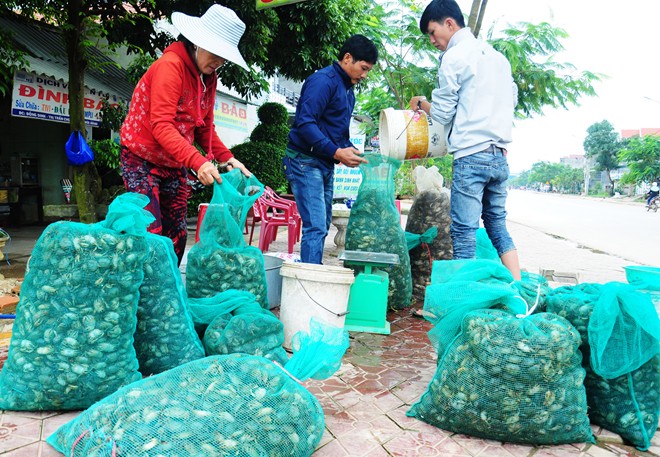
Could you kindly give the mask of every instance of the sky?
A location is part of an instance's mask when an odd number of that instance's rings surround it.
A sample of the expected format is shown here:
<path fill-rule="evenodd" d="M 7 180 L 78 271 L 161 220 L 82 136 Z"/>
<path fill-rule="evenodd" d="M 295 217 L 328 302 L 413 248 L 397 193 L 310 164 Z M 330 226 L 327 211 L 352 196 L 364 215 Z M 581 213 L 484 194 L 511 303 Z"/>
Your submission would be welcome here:
<path fill-rule="evenodd" d="M 544 109 L 544 116 L 536 115 L 530 119 L 516 120 L 508 156 L 510 169 L 513 174 L 531 169 L 534 163 L 542 161 L 558 163 L 561 157 L 584 153 L 583 144 L 588 126 L 607 119 L 616 130 L 660 127 L 660 28 L 656 25 L 660 14 L 660 0 L 628 0 L 624 2 L 611 0 L 489 0 L 482 28 L 482 36 L 495 23 L 495 32 L 521 21 L 536 23 L 545 21 L 566 31 L 569 37 L 561 41 L 566 50 L 554 57 L 555 62 L 571 62 L 579 71 L 586 70 L 607 75 L 602 82 L 594 84 L 598 96 L 582 98 L 579 107 L 568 105 L 568 109 Z M 469 13 L 472 0 L 457 0 L 464 13 Z"/>

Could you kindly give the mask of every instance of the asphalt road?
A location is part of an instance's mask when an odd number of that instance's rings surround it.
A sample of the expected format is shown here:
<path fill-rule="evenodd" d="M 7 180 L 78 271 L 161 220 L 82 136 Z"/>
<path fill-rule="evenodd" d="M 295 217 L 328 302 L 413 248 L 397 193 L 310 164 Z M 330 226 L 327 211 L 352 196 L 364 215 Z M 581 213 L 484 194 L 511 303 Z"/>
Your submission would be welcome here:
<path fill-rule="evenodd" d="M 629 201 L 563 195 L 531 191 L 511 190 L 507 202 L 508 220 L 535 229 L 552 236 L 572 241 L 585 248 L 617 256 L 635 263 L 656 266 L 660 266 L 660 213 L 647 212 L 642 203 Z"/>

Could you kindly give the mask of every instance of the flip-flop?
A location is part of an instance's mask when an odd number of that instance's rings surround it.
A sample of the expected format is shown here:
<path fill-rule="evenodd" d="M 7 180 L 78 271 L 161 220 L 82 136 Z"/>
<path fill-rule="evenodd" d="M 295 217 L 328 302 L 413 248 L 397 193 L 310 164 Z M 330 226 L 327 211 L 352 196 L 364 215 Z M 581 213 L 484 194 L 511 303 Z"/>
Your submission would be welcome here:
<path fill-rule="evenodd" d="M 417 309 L 413 311 L 412 310 L 411 315 L 412 317 L 424 319 L 424 314 L 423 310 L 419 309 Z"/>

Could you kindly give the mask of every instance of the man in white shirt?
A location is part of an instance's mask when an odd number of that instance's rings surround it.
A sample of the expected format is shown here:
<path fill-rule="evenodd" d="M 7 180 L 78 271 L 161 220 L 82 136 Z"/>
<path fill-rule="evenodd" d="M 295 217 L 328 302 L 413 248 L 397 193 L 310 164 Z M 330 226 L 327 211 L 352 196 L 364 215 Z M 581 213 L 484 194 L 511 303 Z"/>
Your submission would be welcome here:
<path fill-rule="evenodd" d="M 476 231 L 479 227 L 479 217 L 483 219 L 484 226 L 503 263 L 510 271 L 515 279 L 520 279 L 520 269 L 517 251 L 506 227 L 506 184 L 509 174 L 506 146 L 511 142 L 514 111 L 517 101 L 517 88 L 513 82 L 510 65 L 506 58 L 486 43 L 475 38 L 470 30 L 466 28 L 461 10 L 454 0 L 433 0 L 426 8 L 420 20 L 420 30 L 429 36 L 430 42 L 442 52 L 438 73 L 438 88 L 433 91 L 431 103 L 422 96 L 415 96 L 410 101 L 411 109 L 423 109 L 433 120 L 445 125 L 449 153 L 454 155 L 451 194 L 451 233 L 454 259 L 470 259 L 476 256 Z"/>

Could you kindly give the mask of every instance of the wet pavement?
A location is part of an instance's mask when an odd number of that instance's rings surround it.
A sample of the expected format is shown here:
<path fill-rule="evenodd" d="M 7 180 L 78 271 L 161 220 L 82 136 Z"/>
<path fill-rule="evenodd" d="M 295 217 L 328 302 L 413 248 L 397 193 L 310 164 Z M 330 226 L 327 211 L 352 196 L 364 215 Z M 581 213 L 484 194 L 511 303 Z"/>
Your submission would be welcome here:
<path fill-rule="evenodd" d="M 396 456 L 447 457 L 468 456 L 491 457 L 552 457 L 660 456 L 660 435 L 656 434 L 648 452 L 641 452 L 623 444 L 620 437 L 597 426 L 591 426 L 598 442 L 547 446 L 533 446 L 504 443 L 448 432 L 406 416 L 406 412 L 426 389 L 435 371 L 437 357 L 427 337 L 430 323 L 410 315 L 410 308 L 386 315 L 392 329 L 389 335 L 352 332 L 348 350 L 337 373 L 325 381 L 309 381 L 304 384 L 319 400 L 325 412 L 326 432 L 313 457 L 365 456 L 374 457 Z M 518 224 L 510 224 L 510 231 L 519 248 L 522 266 L 532 273 L 544 268 L 577 273 L 582 282 L 625 281 L 623 267 L 629 263 L 614 256 L 580 249 L 575 243 L 555 238 Z M 60 456 L 44 441 L 57 427 L 77 416 L 77 412 L 9 412 L 0 412 L 0 455 L 9 457 Z M 0 264 L 0 273 L 6 276 L 19 275 L 43 227 L 27 227 L 11 232 L 13 247 L 8 250 L 10 265 Z M 331 253 L 336 250 L 333 241 L 336 230 L 334 226 L 327 239 L 324 264 L 342 265 Z M 271 252 L 286 252 L 286 235 L 282 229 L 278 239 L 270 247 Z M 189 247 L 194 239 L 194 231 L 190 231 Z M 554 287 L 564 284 L 551 282 Z M 0 349 L 0 364 L 3 357 Z"/>

